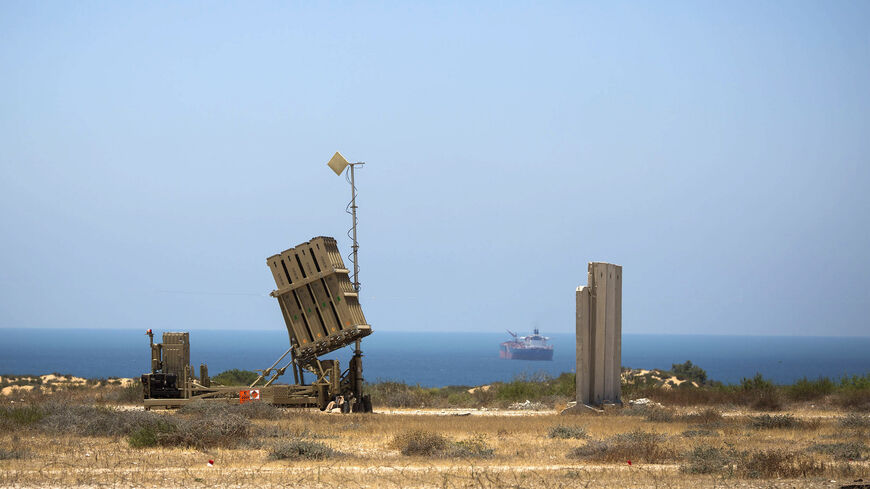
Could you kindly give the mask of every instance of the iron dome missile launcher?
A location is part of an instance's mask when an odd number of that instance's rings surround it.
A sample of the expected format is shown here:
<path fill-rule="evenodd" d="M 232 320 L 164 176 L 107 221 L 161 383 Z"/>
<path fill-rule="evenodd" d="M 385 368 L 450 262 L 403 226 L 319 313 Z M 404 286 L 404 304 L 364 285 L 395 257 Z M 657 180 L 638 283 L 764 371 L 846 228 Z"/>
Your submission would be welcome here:
<path fill-rule="evenodd" d="M 206 365 L 201 365 L 199 379 L 192 375 L 193 369 L 190 365 L 189 333 L 163 333 L 163 343 L 154 344 L 151 329 L 147 333 L 151 339 L 151 372 L 142 376 L 145 407 L 178 407 L 196 399 L 213 399 L 239 396 L 240 401 L 257 399 L 280 406 L 317 407 L 324 410 L 332 401 L 345 400 L 341 404 L 344 411 L 371 412 L 370 399 L 363 394 L 361 339 L 373 332 L 364 317 L 357 293 L 350 282 L 349 270 L 345 268 L 335 238 L 317 237 L 268 258 L 267 263 L 278 288 L 271 293 L 277 300 L 288 331 L 289 347 L 269 368 L 259 370 L 260 376 L 246 389 L 211 385 Z M 343 372 L 337 359 L 321 360 L 322 356 L 351 345 L 355 346 L 348 368 Z M 289 385 L 275 384 L 276 379 L 285 373 L 287 368 L 292 368 L 294 383 Z M 314 379 L 310 385 L 305 383 L 305 372 L 312 374 Z M 289 354 L 291 359 L 282 367 L 277 367 Z"/>

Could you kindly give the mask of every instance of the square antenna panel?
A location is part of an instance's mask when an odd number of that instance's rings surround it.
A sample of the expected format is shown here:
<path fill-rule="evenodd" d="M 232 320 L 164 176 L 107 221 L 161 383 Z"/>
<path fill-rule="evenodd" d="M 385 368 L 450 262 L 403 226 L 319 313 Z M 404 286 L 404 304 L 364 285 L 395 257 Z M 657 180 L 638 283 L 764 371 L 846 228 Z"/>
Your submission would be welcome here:
<path fill-rule="evenodd" d="M 328 166 L 339 176 L 350 163 L 339 153 L 341 152 L 336 152 L 330 160 L 329 159 Z"/>

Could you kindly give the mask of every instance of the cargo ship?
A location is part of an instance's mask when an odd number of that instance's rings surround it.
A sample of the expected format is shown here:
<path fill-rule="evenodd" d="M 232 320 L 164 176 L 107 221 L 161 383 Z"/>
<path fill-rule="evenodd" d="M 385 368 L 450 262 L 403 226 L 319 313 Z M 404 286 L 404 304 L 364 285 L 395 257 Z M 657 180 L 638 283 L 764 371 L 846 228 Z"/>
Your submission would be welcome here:
<path fill-rule="evenodd" d="M 514 339 L 501 343 L 500 350 L 500 358 L 514 360 L 529 360 L 552 361 L 553 357 L 553 346 L 546 343 L 550 339 L 539 334 L 539 330 L 536 327 L 532 335 L 520 337 L 515 333 L 508 330 L 508 332 Z"/>

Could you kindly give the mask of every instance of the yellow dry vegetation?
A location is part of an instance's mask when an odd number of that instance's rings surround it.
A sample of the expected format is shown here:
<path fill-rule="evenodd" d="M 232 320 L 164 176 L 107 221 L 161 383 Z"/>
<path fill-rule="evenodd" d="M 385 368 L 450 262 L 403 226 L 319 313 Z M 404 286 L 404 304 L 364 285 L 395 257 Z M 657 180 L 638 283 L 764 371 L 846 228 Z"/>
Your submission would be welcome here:
<path fill-rule="evenodd" d="M 610 460 L 580 459 L 570 456 L 576 449 L 633 432 L 660 434 L 662 453 L 683 454 L 700 447 L 734 448 L 744 451 L 782 450 L 791 453 L 809 454 L 808 448 L 817 443 L 844 440 L 867 442 L 867 432 L 843 432 L 838 412 L 795 412 L 794 417 L 808 422 L 796 428 L 759 429 L 752 426 L 752 413 L 725 412 L 723 418 L 703 426 L 689 416 L 693 409 L 678 410 L 674 421 L 656 422 L 620 409 L 603 414 L 560 416 L 552 412 L 503 415 L 497 412 L 453 413 L 393 410 L 388 414 L 326 414 L 314 411 L 284 410 L 279 420 L 254 420 L 254 434 L 234 447 L 203 450 L 176 447 L 132 448 L 125 438 L 54 436 L 32 429 L 0 431 L 0 447 L 12 447 L 24 455 L 0 461 L 0 487 L 280 487 L 331 488 L 344 487 L 399 488 L 416 487 L 449 488 L 532 488 L 615 487 L 651 488 L 740 487 L 837 487 L 858 477 L 870 475 L 869 462 L 836 460 L 825 454 L 809 455 L 824 468 L 807 477 L 776 478 L 770 477 L 750 478 L 734 473 L 693 474 L 681 469 L 683 458 L 647 463 L 640 452 L 635 460 Z M 437 434 L 454 443 L 475 439 L 492 449 L 492 457 L 404 456 L 394 442 L 401 434 L 417 431 Z M 268 455 L 275 444 L 287 439 L 303 439 L 325 445 L 339 453 L 323 460 L 273 460 Z M 587 436 L 578 438 L 557 438 L 547 435 L 554 426 L 584 429 Z M 702 433 L 694 437 L 684 434 L 693 430 Z M 163 412 L 166 417 L 178 416 L 172 412 Z"/>

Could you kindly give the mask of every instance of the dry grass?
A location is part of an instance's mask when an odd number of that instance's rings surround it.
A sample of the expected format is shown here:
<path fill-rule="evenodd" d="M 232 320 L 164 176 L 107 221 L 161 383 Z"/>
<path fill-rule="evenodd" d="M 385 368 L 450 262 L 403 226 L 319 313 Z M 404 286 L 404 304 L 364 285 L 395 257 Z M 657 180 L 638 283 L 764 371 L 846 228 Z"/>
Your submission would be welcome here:
<path fill-rule="evenodd" d="M 813 487 L 870 475 L 867 447 L 870 437 L 870 417 L 831 410 L 797 410 L 763 417 L 763 413 L 701 406 L 663 408 L 653 414 L 625 409 L 601 415 L 592 413 L 568 417 L 538 413 L 457 416 L 413 413 L 329 415 L 315 411 L 280 409 L 260 404 L 235 405 L 195 404 L 174 412 L 121 410 L 94 403 L 94 396 L 46 403 L 0 404 L 0 486 L 108 487 L 207 487 L 250 486 L 254 480 L 258 487 L 420 487 L 531 488 L 620 487 Z"/>

